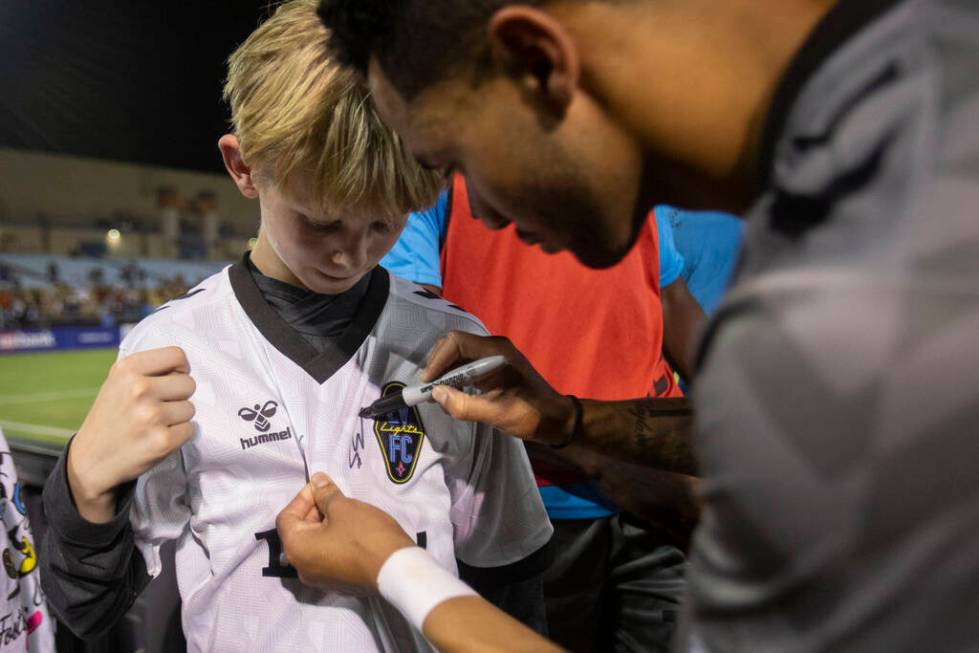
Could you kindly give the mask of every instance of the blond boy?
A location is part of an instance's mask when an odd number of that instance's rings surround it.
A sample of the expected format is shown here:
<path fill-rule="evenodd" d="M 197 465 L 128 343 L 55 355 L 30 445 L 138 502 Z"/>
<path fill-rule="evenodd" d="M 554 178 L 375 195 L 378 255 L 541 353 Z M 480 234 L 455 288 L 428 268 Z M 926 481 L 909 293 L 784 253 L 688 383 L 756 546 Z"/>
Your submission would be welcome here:
<path fill-rule="evenodd" d="M 521 446 L 482 427 L 453 421 L 428 405 L 372 421 L 357 418 L 358 409 L 414 380 L 436 338 L 452 328 L 484 333 L 476 319 L 376 266 L 398 237 L 408 213 L 433 203 L 441 180 L 420 167 L 377 118 L 363 82 L 322 56 L 325 35 L 311 0 L 296 0 L 280 7 L 230 58 L 226 93 L 235 130 L 218 141 L 226 168 L 243 195 L 260 200 L 262 221 L 257 244 L 251 254 L 167 305 L 133 329 L 86 420 L 46 485 L 45 503 L 52 526 L 45 584 L 54 610 L 75 631 L 90 636 L 111 627 L 161 567 L 160 544 L 177 540 L 176 568 L 188 648 L 193 651 L 294 650 L 367 651 L 428 650 L 428 644 L 385 602 L 336 588 L 321 590 L 304 587 L 282 555 L 274 516 L 309 479 L 309 469 L 327 470 L 348 494 L 384 508 L 444 566 L 492 576 L 488 569 L 522 570 L 516 581 L 527 582 L 551 533 Z"/>

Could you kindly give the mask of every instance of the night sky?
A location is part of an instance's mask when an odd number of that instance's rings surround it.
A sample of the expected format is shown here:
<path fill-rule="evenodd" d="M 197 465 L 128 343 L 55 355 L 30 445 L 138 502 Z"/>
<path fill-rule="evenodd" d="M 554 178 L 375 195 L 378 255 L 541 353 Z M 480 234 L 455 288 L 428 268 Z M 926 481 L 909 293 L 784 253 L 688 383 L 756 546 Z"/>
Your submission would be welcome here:
<path fill-rule="evenodd" d="M 215 172 L 223 170 L 214 142 L 227 127 L 228 111 L 221 98 L 225 59 L 268 13 L 269 0 L 183 0 L 168 2 L 101 0 L 95 2 L 60 0 L 7 0 L 0 3 L 0 146 L 67 153 L 76 155 Z"/>

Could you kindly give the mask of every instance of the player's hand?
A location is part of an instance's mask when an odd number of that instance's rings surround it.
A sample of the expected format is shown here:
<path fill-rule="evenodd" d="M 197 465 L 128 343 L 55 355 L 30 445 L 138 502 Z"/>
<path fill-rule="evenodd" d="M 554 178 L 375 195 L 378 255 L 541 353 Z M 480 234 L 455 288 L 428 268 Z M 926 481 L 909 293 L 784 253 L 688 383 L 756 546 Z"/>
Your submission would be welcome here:
<path fill-rule="evenodd" d="M 135 353 L 115 363 L 70 447 L 67 468 L 69 482 L 77 507 L 84 518 L 97 522 L 106 522 L 114 515 L 116 487 L 141 475 L 182 445 L 193 435 L 194 407 L 189 400 L 197 386 L 189 374 L 189 366 L 184 352 L 177 346 Z"/>
<path fill-rule="evenodd" d="M 560 394 L 548 384 L 508 339 L 501 337 L 484 337 L 453 330 L 437 342 L 430 353 L 427 365 L 421 376 L 423 381 L 431 381 L 456 367 L 484 357 L 499 355 L 505 356 L 508 362 L 507 366 L 481 380 L 478 385 L 482 393 L 476 397 L 448 387 L 435 388 L 433 397 L 451 417 L 461 420 L 481 422 L 495 427 L 521 439 L 549 444 L 561 443 L 570 434 L 574 424 L 574 408 L 572 400 Z"/>
<path fill-rule="evenodd" d="M 302 582 L 314 586 L 332 586 L 341 585 L 377 591 L 377 576 L 382 566 L 389 556 L 399 549 L 416 545 L 393 518 L 381 510 L 366 503 L 346 497 L 326 474 L 318 473 L 278 515 L 276 525 L 288 561 L 297 571 Z"/>

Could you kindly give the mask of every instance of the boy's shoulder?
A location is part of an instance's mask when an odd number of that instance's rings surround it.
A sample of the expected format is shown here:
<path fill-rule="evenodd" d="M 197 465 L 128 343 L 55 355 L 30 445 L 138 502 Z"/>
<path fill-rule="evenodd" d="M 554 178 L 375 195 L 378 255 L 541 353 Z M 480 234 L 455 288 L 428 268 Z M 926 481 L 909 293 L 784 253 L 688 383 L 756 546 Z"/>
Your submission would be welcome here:
<path fill-rule="evenodd" d="M 183 295 L 170 300 L 162 305 L 132 328 L 123 341 L 121 348 L 129 352 L 150 348 L 175 344 L 180 345 L 181 341 L 189 337 L 208 337 L 213 330 L 213 326 L 223 324 L 225 320 L 207 320 L 207 328 L 198 319 L 202 312 L 207 312 L 221 305 L 226 305 L 226 298 L 231 291 L 226 268 L 203 280 Z"/>
<path fill-rule="evenodd" d="M 410 281 L 390 273 L 390 301 L 388 309 L 396 313 L 412 314 L 425 317 L 426 322 L 437 328 L 449 330 L 461 330 L 482 335 L 488 333 L 481 321 L 463 308 L 440 296 Z"/>

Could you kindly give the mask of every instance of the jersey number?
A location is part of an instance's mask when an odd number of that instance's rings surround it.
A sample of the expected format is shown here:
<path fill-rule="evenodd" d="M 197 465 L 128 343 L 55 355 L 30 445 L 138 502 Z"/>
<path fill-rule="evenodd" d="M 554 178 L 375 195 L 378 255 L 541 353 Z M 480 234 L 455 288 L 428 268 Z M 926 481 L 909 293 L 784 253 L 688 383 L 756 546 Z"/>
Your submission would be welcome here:
<path fill-rule="evenodd" d="M 269 564 L 261 570 L 263 577 L 292 578 L 298 578 L 298 572 L 285 561 L 282 544 L 276 529 L 273 529 L 255 534 L 256 541 L 266 541 L 269 549 Z M 416 544 L 422 548 L 427 548 L 427 532 L 423 531 L 416 534 Z"/>
<path fill-rule="evenodd" d="M 298 578 L 297 571 L 285 561 L 282 544 L 276 529 L 272 529 L 267 531 L 256 533 L 255 538 L 259 541 L 263 540 L 267 542 L 269 551 L 269 561 L 268 566 L 262 569 L 262 577 L 292 578 Z"/>

